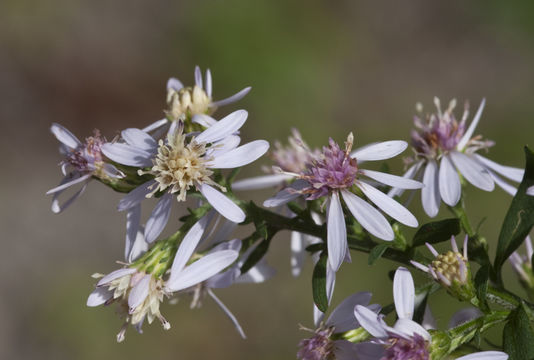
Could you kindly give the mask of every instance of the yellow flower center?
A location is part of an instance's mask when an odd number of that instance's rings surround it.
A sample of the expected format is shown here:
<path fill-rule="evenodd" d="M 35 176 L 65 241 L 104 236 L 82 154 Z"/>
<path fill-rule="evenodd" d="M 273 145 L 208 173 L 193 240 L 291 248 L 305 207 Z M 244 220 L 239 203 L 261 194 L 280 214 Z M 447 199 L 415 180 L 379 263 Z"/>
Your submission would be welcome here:
<path fill-rule="evenodd" d="M 185 87 L 177 91 L 171 88 L 168 92 L 167 101 L 169 108 L 165 112 L 170 121 L 180 120 L 184 120 L 188 117 L 198 114 L 210 114 L 210 109 L 211 99 L 203 89 L 202 89 L 196 85 L 193 88 L 189 87 Z"/>

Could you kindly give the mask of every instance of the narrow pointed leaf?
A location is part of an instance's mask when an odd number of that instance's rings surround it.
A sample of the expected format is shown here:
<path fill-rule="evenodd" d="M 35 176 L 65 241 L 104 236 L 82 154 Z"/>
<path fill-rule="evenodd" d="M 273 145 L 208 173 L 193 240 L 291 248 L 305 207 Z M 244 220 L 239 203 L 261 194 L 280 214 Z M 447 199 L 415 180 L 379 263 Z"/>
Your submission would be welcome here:
<path fill-rule="evenodd" d="M 427 243 L 433 244 L 445 241 L 450 240 L 451 236 L 457 236 L 460 232 L 460 224 L 459 219 L 453 218 L 428 223 L 421 226 L 414 236 L 412 243 L 414 247 L 423 245 Z"/>
<path fill-rule="evenodd" d="M 326 286 L 326 268 L 327 264 L 328 256 L 323 252 L 313 271 L 312 282 L 313 299 L 315 304 L 320 311 L 324 313 L 328 307 L 328 302 Z"/>

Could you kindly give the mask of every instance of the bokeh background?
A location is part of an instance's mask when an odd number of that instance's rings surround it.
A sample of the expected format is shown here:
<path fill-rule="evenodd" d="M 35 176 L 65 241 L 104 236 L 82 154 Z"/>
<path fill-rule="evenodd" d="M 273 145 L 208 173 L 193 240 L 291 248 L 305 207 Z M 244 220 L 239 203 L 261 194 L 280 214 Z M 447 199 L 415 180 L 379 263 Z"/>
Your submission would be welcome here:
<path fill-rule="evenodd" d="M 186 301 L 161 308 L 173 327 L 167 333 L 157 324 L 146 326 L 143 336 L 129 330 L 124 344 L 114 342 L 121 323 L 111 308 L 86 308 L 85 301 L 94 284 L 91 273 L 112 271 L 123 254 L 124 214 L 114 211 L 120 195 L 95 182 L 79 200 L 63 214 L 53 215 L 45 192 L 59 182 L 57 142 L 48 129 L 52 122 L 62 123 L 82 139 L 97 128 L 110 139 L 125 127 L 141 127 L 162 117 L 167 77 L 177 76 L 186 84 L 193 83 L 193 66 L 210 67 L 214 76 L 214 98 L 223 98 L 250 84 L 254 89 L 241 103 L 220 109 L 217 117 L 241 107 L 251 112 L 243 131 L 245 138 L 285 139 L 291 127 L 297 127 L 312 146 L 325 144 L 329 135 L 340 142 L 353 130 L 358 144 L 391 139 L 408 139 L 415 103 L 420 100 L 429 110 L 434 94 L 447 103 L 452 96 L 475 107 L 484 96 L 488 103 L 477 132 L 497 142 L 489 157 L 507 165 L 523 166 L 523 144 L 532 143 L 534 132 L 534 27 L 532 2 L 470 1 L 319 1 L 270 0 L 156 1 L 5 0 L 0 3 L 0 149 L 4 157 L 0 179 L 2 247 L 0 261 L 0 359 L 165 359 L 269 359 L 294 358 L 298 341 L 308 334 L 297 325 L 312 326 L 310 262 L 299 279 L 289 275 L 288 234 L 280 234 L 275 240 L 268 261 L 279 270 L 276 278 L 260 286 L 237 286 L 218 293 L 240 320 L 250 339 L 242 341 L 216 305 L 207 300 L 201 310 L 190 310 Z M 396 265 L 382 259 L 370 269 L 366 255 L 353 254 L 353 264 L 344 266 L 338 276 L 334 305 L 354 291 L 372 290 L 375 301 L 386 305 L 392 300 L 388 271 Z M 499 189 L 490 194 L 472 188 L 467 192 L 469 212 L 475 225 L 486 217 L 481 229 L 494 248 L 499 228 L 511 198 Z M 440 292 L 430 301 L 440 326 L 445 327 L 451 314 L 463 305 Z M 412 206 L 421 223 L 428 222 L 417 199 Z M 260 201 L 271 194 L 267 191 L 244 195 Z M 260 163 L 243 170 L 242 177 L 257 173 Z M 395 172 L 403 170 L 400 158 L 389 163 Z M 506 282 L 518 289 L 509 268 Z M 440 217 L 449 216 L 443 207 Z"/>

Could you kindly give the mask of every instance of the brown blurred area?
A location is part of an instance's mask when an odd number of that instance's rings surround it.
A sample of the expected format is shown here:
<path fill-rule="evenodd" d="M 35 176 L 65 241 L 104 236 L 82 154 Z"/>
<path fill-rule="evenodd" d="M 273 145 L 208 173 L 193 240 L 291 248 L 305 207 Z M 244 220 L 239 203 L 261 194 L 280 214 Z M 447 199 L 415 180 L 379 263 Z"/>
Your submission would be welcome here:
<path fill-rule="evenodd" d="M 143 336 L 129 330 L 125 344 L 114 343 L 121 321 L 111 309 L 85 307 L 85 301 L 93 285 L 92 272 L 110 272 L 122 258 L 125 217 L 114 209 L 120 196 L 94 181 L 83 196 L 63 214 L 53 215 L 45 192 L 61 180 L 57 142 L 48 130 L 51 122 L 61 123 L 82 139 L 98 127 L 109 140 L 125 127 L 142 127 L 162 117 L 165 100 L 165 82 L 172 75 L 191 85 L 194 65 L 211 68 L 214 78 L 214 97 L 219 100 L 249 85 L 254 89 L 245 99 L 216 113 L 216 118 L 241 107 L 251 113 L 244 129 L 244 138 L 286 139 L 291 127 L 297 127 L 312 146 L 321 146 L 329 136 L 341 141 L 353 130 L 358 145 L 389 139 L 408 139 L 415 102 L 420 101 L 429 109 L 435 94 L 447 103 L 452 96 L 476 106 L 484 96 L 488 102 L 477 132 L 497 142 L 489 157 L 508 165 L 523 166 L 522 146 L 531 142 L 534 132 L 534 66 L 534 26 L 531 16 L 534 6 L 530 2 L 464 1 L 281 1 L 214 0 L 210 1 L 48 1 L 4 0 L 0 5 L 0 149 L 5 157 L 0 178 L 2 247 L 0 258 L 0 359 L 180 358 L 255 359 L 294 358 L 298 341 L 307 335 L 297 324 L 312 326 L 310 264 L 298 280 L 289 275 L 288 233 L 278 235 L 268 260 L 279 270 L 277 276 L 263 286 L 238 286 L 220 292 L 221 297 L 241 321 L 250 339 L 242 341 L 219 309 L 207 300 L 202 310 L 190 310 L 186 301 L 161 309 L 173 326 L 167 333 L 158 324 L 146 325 Z M 391 285 L 386 273 L 396 265 L 383 260 L 370 270 L 365 254 L 353 254 L 353 264 L 344 266 L 338 277 L 334 305 L 351 292 L 369 290 L 375 293 L 374 302 L 391 303 Z M 472 188 L 468 192 L 468 209 L 475 224 L 488 217 L 481 229 L 493 246 L 510 198 L 498 189 L 491 195 Z M 439 324 L 445 326 L 451 313 L 462 306 L 440 292 L 432 302 Z M 260 201 L 271 194 L 267 191 L 240 195 Z M 428 222 L 417 200 L 413 205 L 421 223 Z M 242 177 L 258 172 L 259 164 L 243 169 Z M 400 159 L 390 165 L 397 172 L 403 170 Z"/>

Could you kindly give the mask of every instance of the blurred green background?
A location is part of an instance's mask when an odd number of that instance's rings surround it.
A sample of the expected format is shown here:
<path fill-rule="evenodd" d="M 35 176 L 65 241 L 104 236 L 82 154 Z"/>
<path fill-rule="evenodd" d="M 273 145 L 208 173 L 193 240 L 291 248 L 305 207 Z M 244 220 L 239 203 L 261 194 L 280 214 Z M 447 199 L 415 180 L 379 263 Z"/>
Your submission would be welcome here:
<path fill-rule="evenodd" d="M 193 83 L 193 66 L 210 67 L 214 77 L 214 98 L 221 99 L 250 84 L 254 89 L 242 102 L 219 110 L 217 117 L 241 107 L 251 112 L 243 131 L 245 138 L 285 139 L 291 127 L 297 127 L 312 146 L 325 144 L 329 135 L 340 142 L 353 130 L 358 144 L 391 139 L 408 139 L 415 103 L 421 101 L 430 110 L 434 94 L 447 103 L 452 96 L 475 107 L 486 96 L 488 103 L 477 132 L 497 142 L 489 157 L 507 165 L 523 166 L 522 146 L 532 141 L 534 105 L 534 27 L 532 2 L 468 1 L 318 1 L 267 0 L 191 1 L 46 1 L 4 0 L 0 4 L 0 87 L 1 151 L 6 157 L 2 167 L 0 220 L 3 242 L 0 265 L 0 359 L 95 359 L 99 358 L 156 359 L 267 359 L 294 358 L 298 340 L 309 335 L 297 325 L 312 326 L 310 262 L 299 279 L 289 276 L 289 234 L 280 234 L 275 240 L 268 261 L 278 269 L 277 277 L 260 286 L 237 286 L 218 293 L 240 320 L 250 339 L 242 341 L 216 305 L 207 300 L 201 310 L 189 310 L 187 300 L 173 306 L 165 304 L 161 310 L 173 326 L 167 333 L 157 324 L 146 326 L 143 336 L 129 330 L 124 344 L 114 342 L 121 323 L 111 308 L 86 308 L 85 303 L 95 281 L 89 277 L 94 272 L 110 272 L 122 258 L 125 216 L 114 209 L 120 196 L 93 182 L 83 197 L 63 214 L 53 215 L 45 192 L 60 182 L 58 144 L 48 130 L 51 122 L 60 122 L 82 139 L 97 127 L 110 139 L 125 127 L 141 127 L 162 117 L 167 77 L 176 76 L 187 84 Z M 334 305 L 354 291 L 373 291 L 375 303 L 391 303 L 391 284 L 386 273 L 396 265 L 382 259 L 370 269 L 366 255 L 353 254 L 353 264 L 344 266 L 338 276 Z M 486 217 L 481 229 L 494 248 L 499 228 L 511 198 L 499 189 L 490 194 L 471 188 L 467 192 L 469 213 L 475 225 Z M 430 303 L 441 327 L 445 327 L 451 314 L 463 305 L 439 292 Z M 421 223 L 427 222 L 418 198 L 412 206 Z M 241 195 L 260 201 L 271 194 L 267 191 Z M 242 176 L 256 174 L 259 164 L 243 169 Z M 507 265 L 507 285 L 519 290 Z M 403 170 L 400 158 L 389 163 L 395 172 Z M 440 216 L 449 216 L 443 206 Z M 425 278 L 417 273 L 417 282 Z"/>

